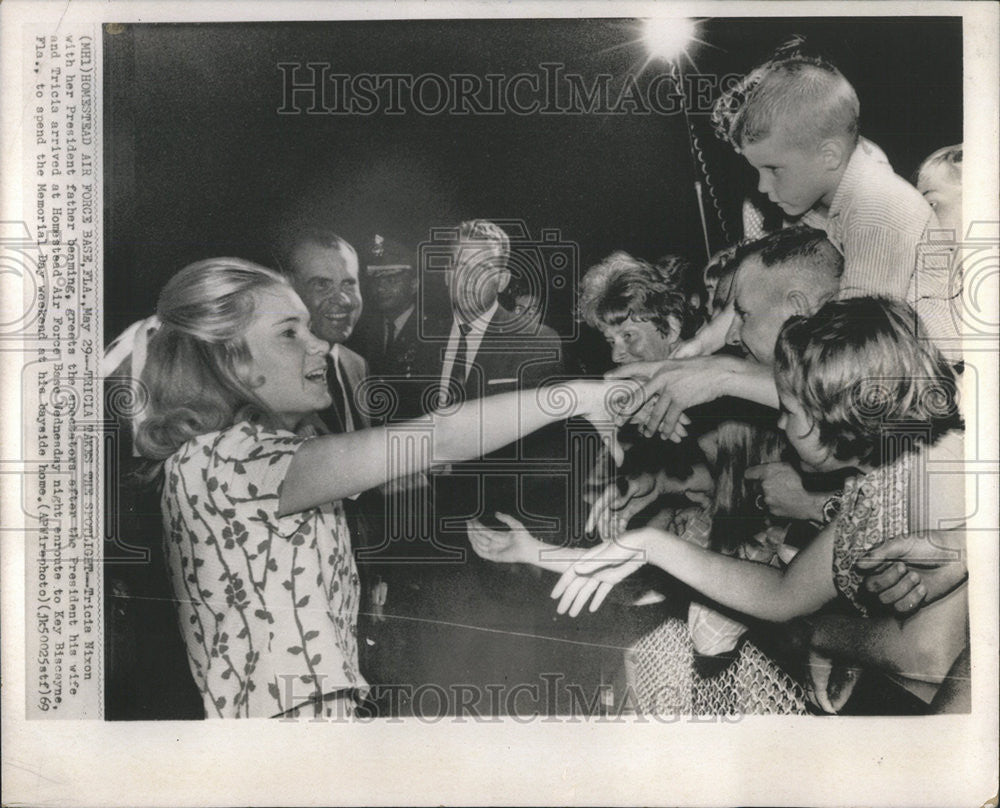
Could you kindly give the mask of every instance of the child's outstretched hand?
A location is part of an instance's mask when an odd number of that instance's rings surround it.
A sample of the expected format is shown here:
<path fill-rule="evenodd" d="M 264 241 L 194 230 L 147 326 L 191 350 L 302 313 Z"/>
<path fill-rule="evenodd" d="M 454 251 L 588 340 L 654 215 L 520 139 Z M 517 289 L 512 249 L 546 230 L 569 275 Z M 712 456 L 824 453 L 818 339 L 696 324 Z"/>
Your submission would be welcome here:
<path fill-rule="evenodd" d="M 551 593 L 552 599 L 559 599 L 557 610 L 559 614 L 569 613 L 574 618 L 590 600 L 590 612 L 596 611 L 604 601 L 613 586 L 636 571 L 646 563 L 646 530 L 638 530 L 625 534 L 616 541 L 605 542 L 590 549 L 562 575 Z"/>
<path fill-rule="evenodd" d="M 496 530 L 487 527 L 475 519 L 467 521 L 468 535 L 473 548 L 477 555 L 487 560 L 500 563 L 537 563 L 539 551 L 543 543 L 533 537 L 516 518 L 497 512 L 496 518 L 508 526 L 510 530 Z"/>

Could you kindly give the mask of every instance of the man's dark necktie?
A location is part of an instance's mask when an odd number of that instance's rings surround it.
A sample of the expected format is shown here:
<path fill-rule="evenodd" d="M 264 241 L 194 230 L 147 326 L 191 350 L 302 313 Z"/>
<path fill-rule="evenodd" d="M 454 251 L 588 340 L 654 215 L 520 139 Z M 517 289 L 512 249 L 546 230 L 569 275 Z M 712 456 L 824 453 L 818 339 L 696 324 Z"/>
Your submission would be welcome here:
<path fill-rule="evenodd" d="M 328 387 L 332 400 L 331 406 L 320 412 L 320 416 L 331 432 L 335 434 L 341 434 L 347 431 L 347 418 L 345 408 L 345 397 L 353 405 L 351 398 L 352 394 L 342 368 L 339 376 L 344 379 L 344 385 L 342 386 L 338 377 L 337 361 L 331 356 L 327 363 L 327 379 Z M 359 415 L 352 405 L 351 412 L 355 428 L 359 426 Z"/>
<path fill-rule="evenodd" d="M 454 390 L 457 384 L 457 389 L 464 392 L 466 377 L 468 348 L 467 341 L 467 336 L 471 330 L 471 326 L 466 323 L 459 323 L 459 336 L 458 345 L 453 365 L 451 371 L 449 388 Z"/>
<path fill-rule="evenodd" d="M 395 320 L 386 320 L 385 325 L 385 338 L 383 356 L 388 359 L 392 351 L 393 345 L 396 335 L 395 324 Z"/>

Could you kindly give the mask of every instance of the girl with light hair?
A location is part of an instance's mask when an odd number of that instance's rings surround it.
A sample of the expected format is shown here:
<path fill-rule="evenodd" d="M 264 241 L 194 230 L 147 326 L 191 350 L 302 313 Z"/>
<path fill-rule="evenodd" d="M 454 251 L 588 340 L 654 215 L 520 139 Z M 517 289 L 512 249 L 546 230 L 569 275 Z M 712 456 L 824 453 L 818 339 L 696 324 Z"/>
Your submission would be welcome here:
<path fill-rule="evenodd" d="M 151 339 L 143 380 L 149 390 L 149 410 L 136 438 L 143 455 L 160 463 L 166 558 L 190 665 L 208 717 L 240 717 L 349 715 L 366 684 L 358 669 L 356 626 L 359 586 L 341 499 L 435 464 L 463 461 L 496 449 L 561 418 L 583 416 L 606 425 L 613 421 L 613 409 L 638 388 L 617 382 L 576 381 L 537 392 L 504 394 L 448 408 L 402 427 L 409 437 L 422 429 L 430 452 L 395 452 L 391 427 L 316 436 L 315 413 L 332 403 L 326 380 L 328 344 L 310 333 L 308 311 L 284 277 L 260 266 L 234 258 L 214 258 L 188 266 L 167 282 L 156 309 L 162 325 Z"/>

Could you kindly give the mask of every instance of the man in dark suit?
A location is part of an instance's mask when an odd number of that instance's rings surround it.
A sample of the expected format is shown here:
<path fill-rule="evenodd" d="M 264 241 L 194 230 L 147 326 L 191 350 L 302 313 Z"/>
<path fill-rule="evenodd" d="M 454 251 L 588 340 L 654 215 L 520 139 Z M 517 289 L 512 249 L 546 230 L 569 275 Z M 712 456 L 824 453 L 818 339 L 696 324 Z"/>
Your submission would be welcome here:
<path fill-rule="evenodd" d="M 439 353 L 441 361 L 437 388 L 441 401 L 472 400 L 511 390 L 536 388 L 563 373 L 561 344 L 554 331 L 533 318 L 516 315 L 500 305 L 499 297 L 510 282 L 510 239 L 495 223 L 480 219 L 460 224 L 445 276 L 453 315 L 447 342 Z M 450 505 L 438 508 L 439 537 L 444 538 L 456 533 L 464 541 L 464 528 L 449 517 L 460 515 L 491 518 L 494 511 L 523 512 L 530 489 L 538 488 L 536 475 L 530 473 L 533 461 L 556 459 L 563 430 L 561 426 L 520 441 L 475 462 L 455 466 L 444 486 L 448 497 L 437 497 L 441 505 L 446 498 Z"/>
<path fill-rule="evenodd" d="M 400 705 L 403 712 L 457 712 L 465 693 L 481 699 L 476 709 L 484 713 L 551 711 L 557 704 L 531 705 L 518 698 L 519 685 L 540 687 L 542 674 L 554 672 L 580 682 L 578 665 L 592 665 L 593 659 L 580 662 L 578 648 L 552 638 L 566 629 L 552 629 L 556 611 L 548 595 L 554 581 L 544 581 L 534 569 L 521 565 L 494 564 L 479 559 L 471 550 L 466 533 L 466 519 L 477 518 L 492 523 L 497 510 L 516 516 L 539 535 L 556 542 L 565 537 L 572 482 L 566 476 L 567 433 L 562 426 L 545 430 L 477 460 L 456 464 L 433 475 L 433 551 L 428 559 L 401 568 L 401 586 L 394 586 L 386 610 L 400 615 L 398 657 L 399 681 L 438 686 L 448 697 L 447 703 Z M 517 389 L 543 388 L 546 380 L 562 375 L 561 343 L 555 333 L 533 316 L 518 315 L 499 305 L 498 296 L 510 282 L 510 242 L 505 232 L 493 222 L 478 220 L 463 223 L 457 230 L 444 273 L 453 313 L 436 345 L 437 370 L 434 376 L 439 402 L 446 406 Z"/>
<path fill-rule="evenodd" d="M 333 404 L 319 415 L 330 432 L 346 432 L 371 426 L 365 408 L 360 406 L 355 392 L 369 373 L 365 359 L 343 344 L 351 335 L 361 314 L 363 306 L 358 277 L 358 257 L 353 247 L 338 235 L 327 230 L 306 228 L 296 232 L 280 261 L 280 268 L 287 277 L 309 311 L 311 320 L 310 328 L 316 336 L 331 344 L 327 377 Z"/>
<path fill-rule="evenodd" d="M 381 234 L 375 234 L 362 251 L 363 279 L 368 305 L 350 342 L 368 361 L 371 375 L 380 381 L 381 390 L 372 389 L 373 394 L 389 394 L 376 409 L 378 421 L 401 422 L 425 415 L 433 402 L 424 394 L 437 371 L 435 365 L 437 344 L 428 336 L 441 333 L 443 317 L 431 304 L 429 295 L 420 296 L 421 280 L 416 250 Z"/>

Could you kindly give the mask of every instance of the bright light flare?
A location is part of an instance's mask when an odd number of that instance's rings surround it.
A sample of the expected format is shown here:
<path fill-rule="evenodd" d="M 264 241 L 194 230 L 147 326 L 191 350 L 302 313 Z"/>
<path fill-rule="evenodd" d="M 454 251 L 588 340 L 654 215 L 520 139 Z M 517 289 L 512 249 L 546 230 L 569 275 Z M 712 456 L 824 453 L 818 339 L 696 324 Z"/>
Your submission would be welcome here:
<path fill-rule="evenodd" d="M 643 21 L 643 37 L 650 57 L 670 62 L 675 62 L 683 55 L 687 56 L 687 46 L 696 39 L 697 27 L 696 21 L 688 18 L 650 18 Z"/>

